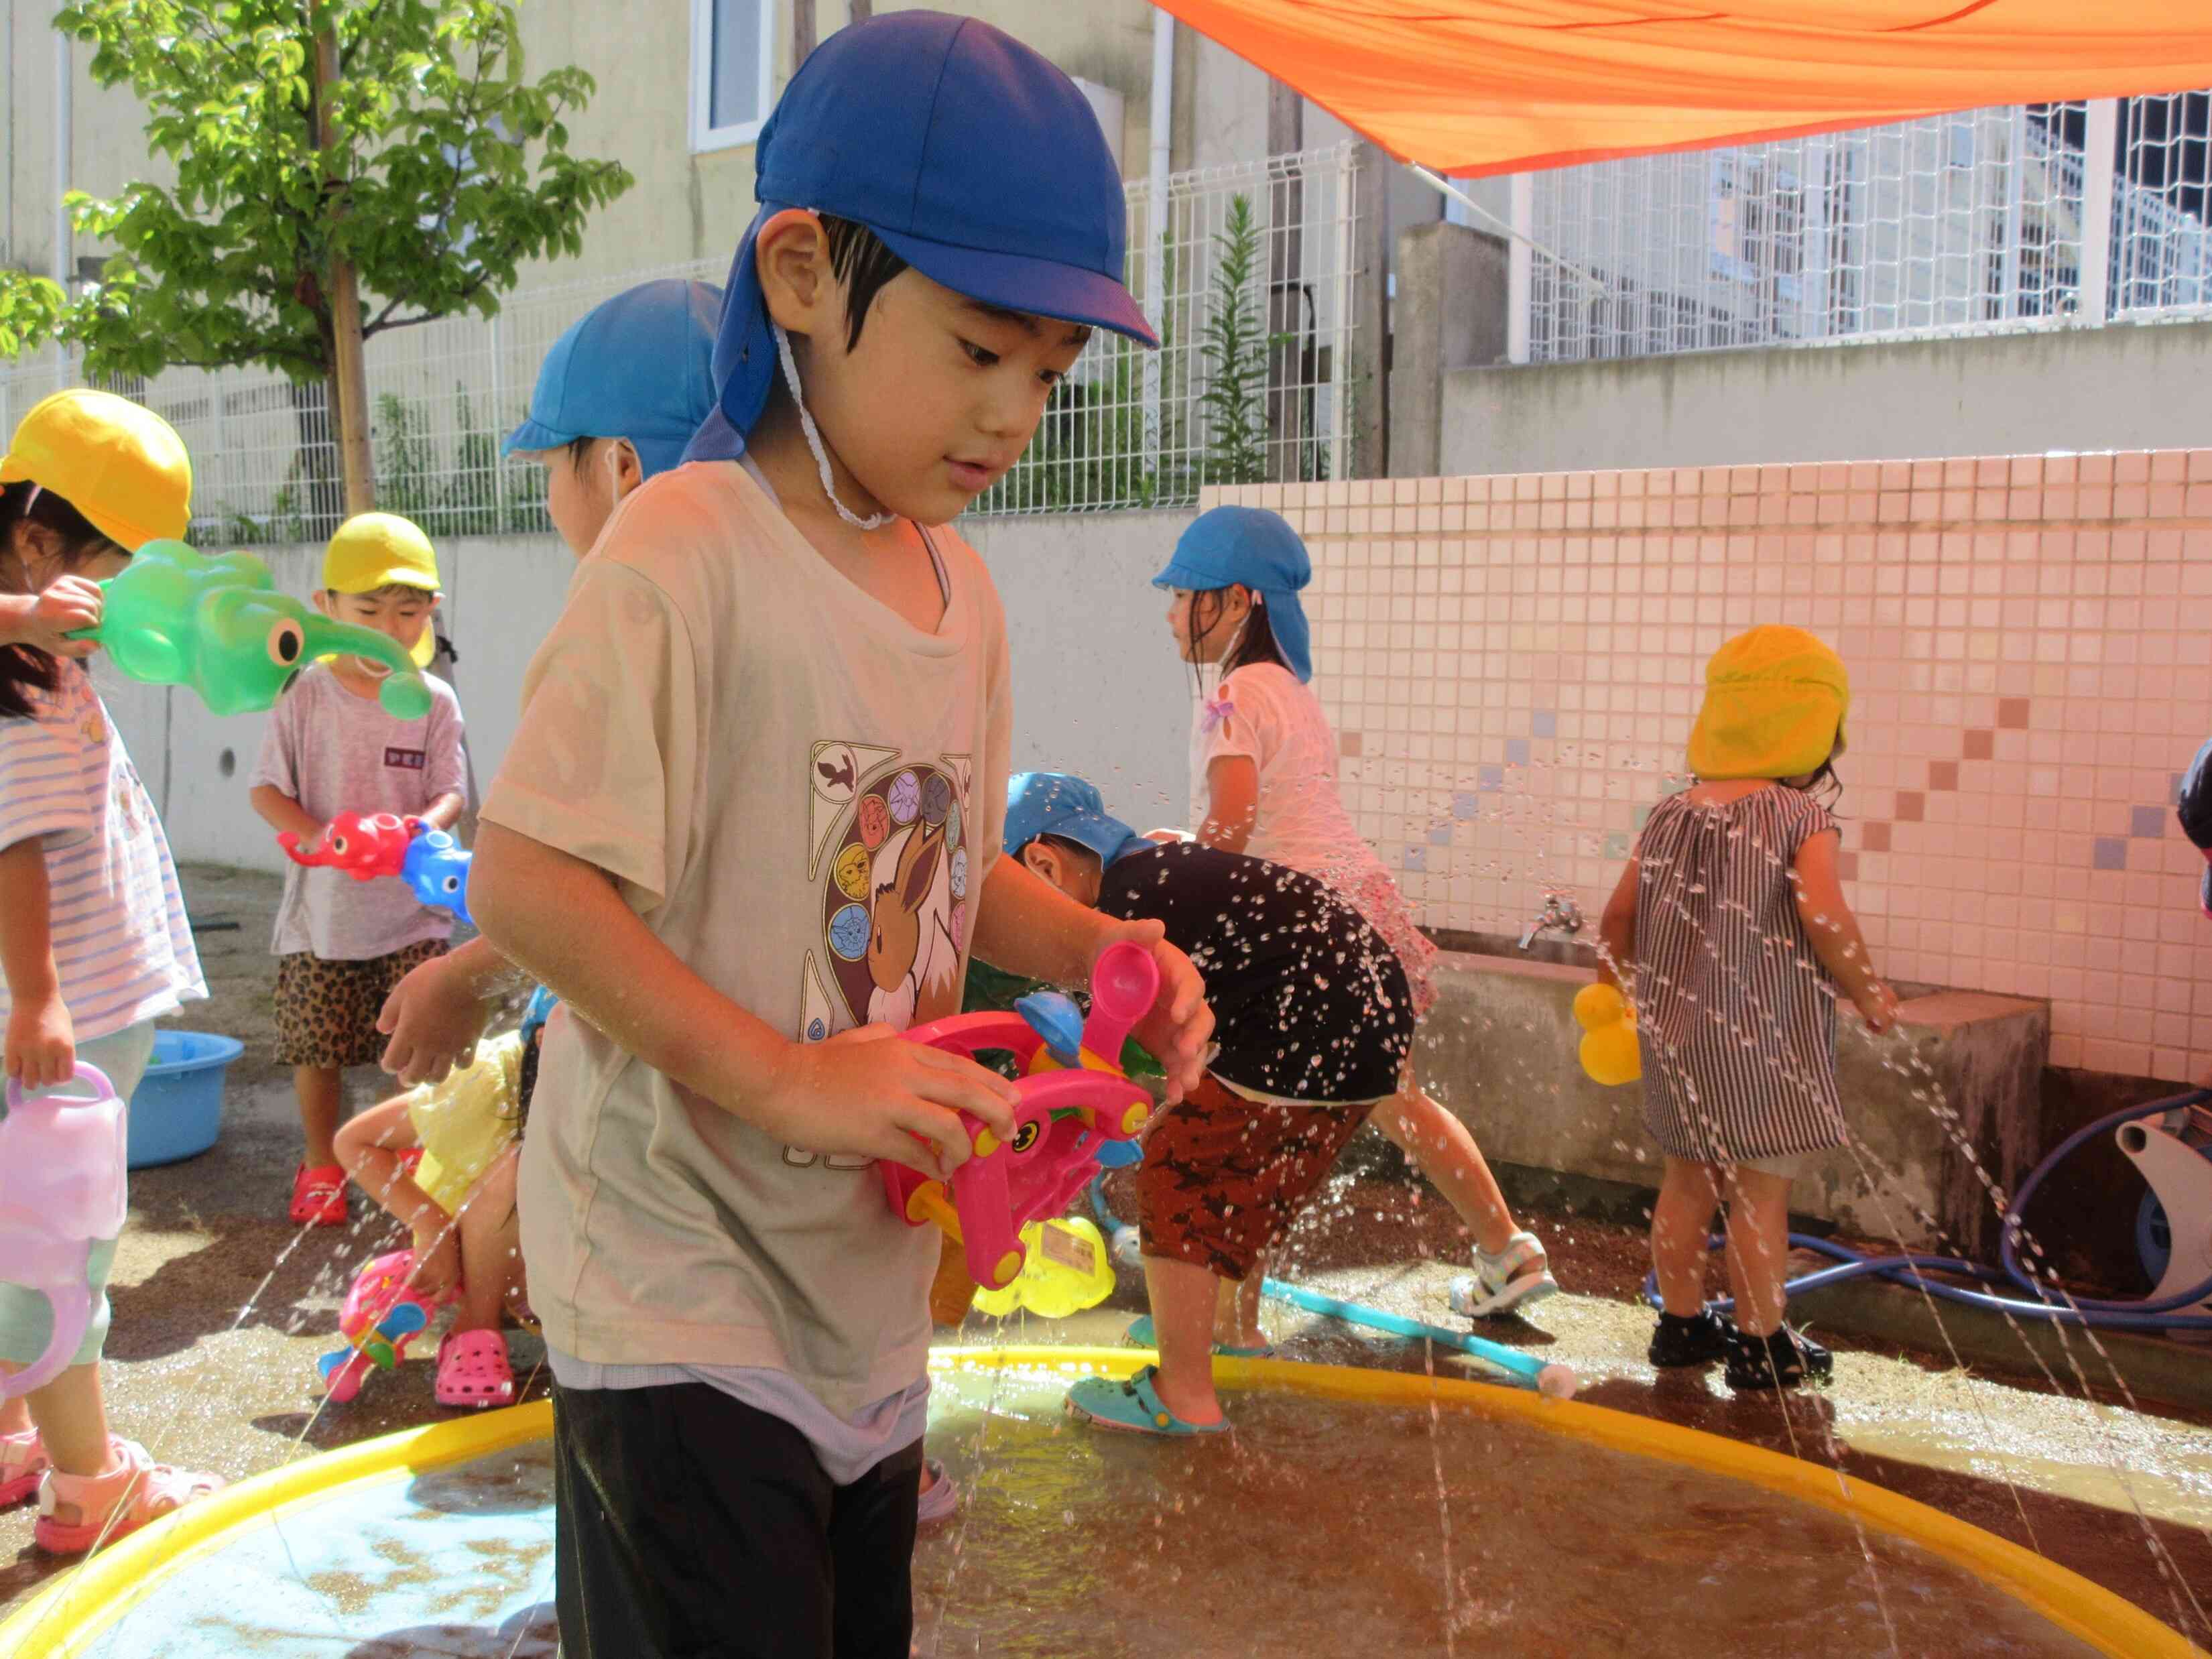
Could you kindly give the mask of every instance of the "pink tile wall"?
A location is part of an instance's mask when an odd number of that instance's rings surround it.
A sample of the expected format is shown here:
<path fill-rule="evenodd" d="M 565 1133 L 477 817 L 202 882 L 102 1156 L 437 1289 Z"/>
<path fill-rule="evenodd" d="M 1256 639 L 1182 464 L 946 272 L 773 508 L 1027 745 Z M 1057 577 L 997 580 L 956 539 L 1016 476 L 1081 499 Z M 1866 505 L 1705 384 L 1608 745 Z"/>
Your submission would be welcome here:
<path fill-rule="evenodd" d="M 1808 628 L 1841 652 L 1855 681 L 1842 811 L 1849 893 L 1885 971 L 1905 980 L 2051 999 L 2053 1064 L 2182 1080 L 2212 1072 L 2212 927 L 2196 903 L 2203 858 L 2181 836 L 2171 809 L 2177 777 L 2212 727 L 2212 450 L 1361 482 L 1215 489 L 1206 498 L 1276 507 L 1301 531 L 1313 555 L 1316 686 L 1340 735 L 1346 801 L 1432 927 L 1517 933 L 1553 887 L 1573 893 L 1594 923 L 1649 806 L 1680 777 L 1706 658 L 1730 634 L 1762 622 Z"/>

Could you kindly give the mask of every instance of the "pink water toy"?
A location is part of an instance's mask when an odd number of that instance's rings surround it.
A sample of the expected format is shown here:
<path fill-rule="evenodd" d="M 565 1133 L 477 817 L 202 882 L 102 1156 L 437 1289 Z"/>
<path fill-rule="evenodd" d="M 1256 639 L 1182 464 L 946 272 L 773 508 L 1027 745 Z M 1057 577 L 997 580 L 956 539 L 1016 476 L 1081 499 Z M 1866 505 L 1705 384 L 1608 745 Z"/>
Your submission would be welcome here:
<path fill-rule="evenodd" d="M 75 1076 L 97 1086 L 97 1096 L 26 1095 L 13 1080 L 5 1089 L 6 1117 L 0 1121 L 0 1279 L 45 1295 L 53 1309 L 52 1331 L 45 1351 L 27 1369 L 0 1379 L 0 1401 L 46 1386 L 66 1367 L 82 1341 L 91 1315 L 90 1255 L 96 1243 L 118 1237 L 126 1215 L 126 1109 L 105 1074 L 80 1060 Z"/>
<path fill-rule="evenodd" d="M 326 1395 L 335 1404 L 354 1400 L 371 1369 L 395 1370 L 413 1340 L 427 1328 L 438 1309 L 459 1292 L 453 1290 L 436 1297 L 426 1297 L 408 1282 L 415 1268 L 415 1252 L 403 1249 L 373 1259 L 358 1274 L 341 1307 L 340 1333 L 350 1346 L 324 1355 L 316 1364 Z"/>
<path fill-rule="evenodd" d="M 1010 1285 L 1021 1272 L 1026 1253 L 1019 1235 L 1025 1224 L 1060 1215 L 1097 1172 L 1101 1145 L 1134 1137 L 1150 1115 L 1152 1097 L 1115 1063 L 1133 1026 L 1151 1009 L 1158 988 L 1158 972 L 1149 949 L 1125 941 L 1103 951 L 1093 969 L 1091 1012 L 1086 1022 L 1069 999 L 1052 992 L 1024 997 L 1012 1012 L 982 1012 L 950 1017 L 905 1032 L 906 1039 L 971 1056 L 980 1051 L 1009 1051 L 1023 1069 L 1013 1139 L 1005 1142 L 963 1112 L 975 1154 L 945 1182 L 888 1161 L 880 1165 L 890 1205 L 911 1225 L 933 1222 L 963 1246 L 969 1273 L 978 1285 L 994 1291 Z"/>

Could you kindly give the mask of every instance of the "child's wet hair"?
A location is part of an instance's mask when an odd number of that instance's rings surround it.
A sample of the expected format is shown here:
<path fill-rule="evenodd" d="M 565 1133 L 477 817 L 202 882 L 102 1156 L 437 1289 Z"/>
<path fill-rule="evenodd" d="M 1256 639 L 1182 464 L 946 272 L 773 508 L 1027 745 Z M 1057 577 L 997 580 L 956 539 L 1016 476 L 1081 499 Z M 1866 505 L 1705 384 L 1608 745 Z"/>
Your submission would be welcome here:
<path fill-rule="evenodd" d="M 1790 785 L 1810 795 L 1822 798 L 1822 805 L 1833 814 L 1844 792 L 1844 784 L 1835 767 L 1835 754 L 1832 750 L 1830 757 L 1814 771 L 1802 781 L 1791 780 Z"/>
<path fill-rule="evenodd" d="M 882 289 L 908 268 L 908 263 L 883 242 L 872 229 L 862 223 L 825 214 L 820 217 L 829 244 L 832 273 L 845 288 L 845 305 L 848 331 L 847 351 L 856 348 L 869 310 Z"/>
<path fill-rule="evenodd" d="M 115 544 L 88 521 L 65 499 L 27 480 L 0 486 L 0 550 L 11 548 L 18 526 L 33 523 L 59 539 L 64 572 L 80 570 Z M 27 718 L 32 714 L 29 688 L 52 692 L 58 684 L 59 666 L 52 658 L 33 647 L 21 644 L 0 647 L 0 717 Z"/>
<path fill-rule="evenodd" d="M 1274 634 L 1266 607 L 1256 592 L 1247 589 L 1252 599 L 1241 635 L 1220 664 L 1217 683 L 1244 666 L 1268 662 L 1287 669 L 1288 665 Z M 1201 696 L 1203 693 L 1202 665 L 1196 649 L 1218 624 L 1227 589 L 1200 590 L 1193 592 L 1191 608 L 1193 655 L 1192 670 Z M 1212 599 L 1214 621 L 1198 627 L 1200 601 Z"/>
<path fill-rule="evenodd" d="M 569 440 L 564 446 L 572 471 L 580 475 L 587 462 L 593 446 L 600 441 L 596 436 L 580 436 Z"/>

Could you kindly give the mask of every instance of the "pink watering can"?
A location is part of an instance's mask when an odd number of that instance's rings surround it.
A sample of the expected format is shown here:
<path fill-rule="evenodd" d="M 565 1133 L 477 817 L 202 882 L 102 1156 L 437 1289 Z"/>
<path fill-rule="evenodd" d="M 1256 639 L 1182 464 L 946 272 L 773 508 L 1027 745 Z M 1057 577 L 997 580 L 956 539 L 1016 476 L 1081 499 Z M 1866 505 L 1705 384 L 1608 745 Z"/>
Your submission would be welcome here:
<path fill-rule="evenodd" d="M 1151 952 L 1143 946 L 1125 941 L 1106 947 L 1093 967 L 1091 1012 L 1086 1021 L 1067 998 L 1052 992 L 1022 998 L 1014 1013 L 982 1012 L 952 1016 L 904 1032 L 905 1039 L 970 1056 L 985 1050 L 1011 1051 L 1023 1067 L 1013 1140 L 1006 1143 L 963 1113 L 974 1153 L 945 1182 L 887 1161 L 879 1165 L 890 1206 L 912 1226 L 933 1223 L 962 1245 L 969 1276 L 984 1290 L 1004 1290 L 1020 1274 L 1026 1257 L 1023 1226 L 1059 1215 L 1097 1172 L 1100 1146 L 1135 1137 L 1151 1112 L 1152 1097 L 1124 1075 L 1116 1059 L 1130 1030 L 1152 1006 L 1159 980 Z"/>
<path fill-rule="evenodd" d="M 67 1366 L 82 1341 L 92 1310 L 88 1258 L 95 1244 L 118 1237 L 126 1217 L 126 1108 L 105 1074 L 80 1060 L 76 1079 L 97 1085 L 96 1097 L 46 1095 L 27 1098 L 16 1081 L 7 1084 L 5 1121 L 0 1121 L 0 1279 L 46 1295 L 53 1310 L 53 1328 L 46 1350 L 27 1370 L 0 1379 L 0 1401 L 46 1386 Z"/>

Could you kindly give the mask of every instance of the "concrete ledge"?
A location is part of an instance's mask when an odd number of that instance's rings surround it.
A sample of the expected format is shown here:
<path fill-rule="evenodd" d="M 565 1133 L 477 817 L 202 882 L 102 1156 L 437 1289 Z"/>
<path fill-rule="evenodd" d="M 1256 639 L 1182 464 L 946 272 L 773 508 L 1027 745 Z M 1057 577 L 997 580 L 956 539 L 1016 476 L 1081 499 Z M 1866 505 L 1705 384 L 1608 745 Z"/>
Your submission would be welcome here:
<path fill-rule="evenodd" d="M 2080 1395 L 2082 1377 L 2100 1395 L 2118 1398 L 2122 1381 L 2137 1400 L 2212 1412 L 2212 1345 L 2166 1338 L 2148 1333 L 2104 1328 L 2096 1332 L 2094 1346 L 2082 1332 L 2032 1317 L 2010 1322 L 2002 1315 L 1948 1302 L 1929 1303 L 1916 1288 L 1867 1279 L 1824 1287 L 1791 1298 L 1789 1318 L 1831 1336 L 1881 1340 L 1934 1355 L 1956 1354 L 1963 1364 L 2032 1378 L 2055 1377 L 2061 1392 Z"/>
<path fill-rule="evenodd" d="M 2033 1163 L 2039 1121 L 2039 1090 L 2050 1024 L 2047 1003 L 1985 994 L 1945 991 L 1915 998 L 1903 1005 L 1904 1038 L 1875 1041 L 1847 1018 L 1838 1045 L 1838 1067 L 1845 1113 L 1858 1146 L 1833 1153 L 1792 1194 L 1797 1210 L 1861 1237 L 1993 1259 L 2000 1219 L 1975 1165 L 2009 1189 Z M 1641 1085 L 1607 1090 L 1590 1082 L 1577 1066 L 1571 999 L 1594 976 L 1576 965 L 1448 951 L 1437 964 L 1438 1003 L 1420 1032 L 1419 1067 L 1431 1092 L 1468 1122 L 1490 1159 L 1645 1188 L 1656 1186 L 1663 1163 L 1643 1122 Z"/>

